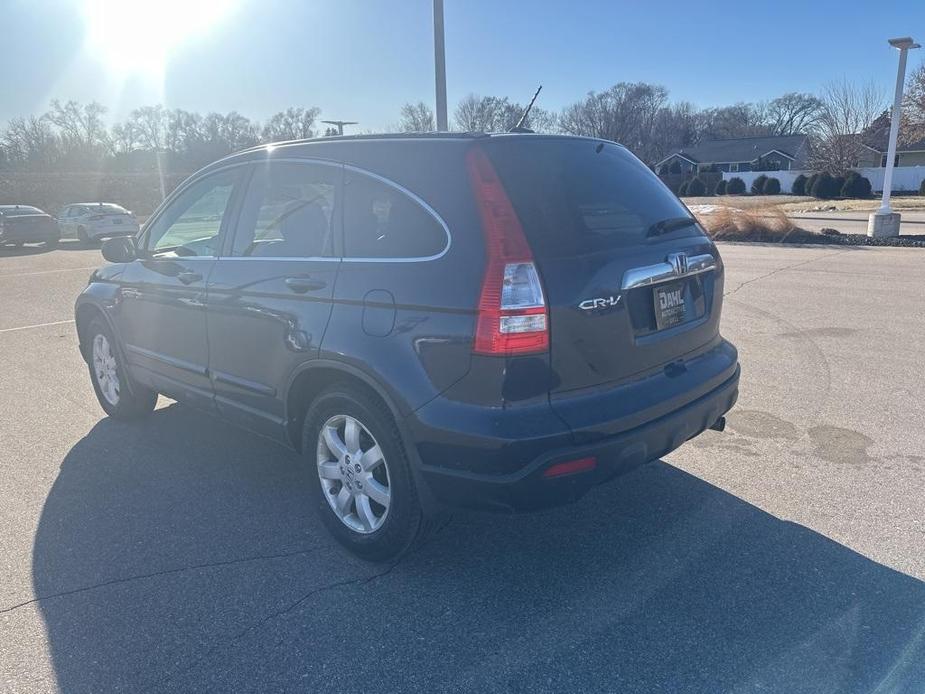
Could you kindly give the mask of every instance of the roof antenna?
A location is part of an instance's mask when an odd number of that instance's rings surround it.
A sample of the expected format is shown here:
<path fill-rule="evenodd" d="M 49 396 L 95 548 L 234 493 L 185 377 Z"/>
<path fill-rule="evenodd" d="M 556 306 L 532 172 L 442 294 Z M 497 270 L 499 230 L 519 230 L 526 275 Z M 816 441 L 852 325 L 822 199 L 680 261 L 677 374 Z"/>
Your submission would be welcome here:
<path fill-rule="evenodd" d="M 542 89 L 542 85 L 539 85 L 537 89 L 518 122 L 509 132 L 516 133 L 533 133 L 533 130 L 523 126 L 539 94 Z"/>

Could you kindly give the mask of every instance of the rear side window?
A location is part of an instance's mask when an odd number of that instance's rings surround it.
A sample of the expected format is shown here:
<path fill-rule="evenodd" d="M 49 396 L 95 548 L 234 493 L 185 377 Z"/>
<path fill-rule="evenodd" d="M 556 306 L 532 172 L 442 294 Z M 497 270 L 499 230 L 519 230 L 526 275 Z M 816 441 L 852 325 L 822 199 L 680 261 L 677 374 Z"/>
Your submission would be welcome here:
<path fill-rule="evenodd" d="M 273 162 L 257 167 L 248 190 L 233 243 L 231 255 L 238 257 L 320 257 L 332 255 L 335 225 L 335 197 L 340 168 L 321 164 Z"/>
<path fill-rule="evenodd" d="M 446 248 L 448 237 L 443 225 L 424 207 L 401 190 L 373 177 L 348 170 L 345 178 L 344 197 L 344 229 L 345 257 L 388 259 L 425 258 L 438 255 Z"/>
<path fill-rule="evenodd" d="M 690 213 L 651 171 L 623 147 L 591 140 L 543 139 L 519 139 L 491 141 L 484 146 L 502 181 L 523 226 L 534 253 L 541 257 L 559 257 L 579 255 L 637 243 L 645 239 L 655 225 L 666 220 L 677 220 L 659 232 L 659 236 L 700 234 L 698 227 L 676 222 L 682 218 L 690 218 Z"/>

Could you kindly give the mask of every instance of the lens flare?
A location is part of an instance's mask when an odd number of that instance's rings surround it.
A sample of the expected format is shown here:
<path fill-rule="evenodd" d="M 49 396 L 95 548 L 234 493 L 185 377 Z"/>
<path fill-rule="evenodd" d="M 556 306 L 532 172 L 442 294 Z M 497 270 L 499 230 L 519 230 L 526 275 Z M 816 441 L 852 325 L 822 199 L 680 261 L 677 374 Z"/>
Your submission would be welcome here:
<path fill-rule="evenodd" d="M 162 73 L 173 52 L 183 43 L 203 37 L 218 23 L 230 14 L 237 4 L 236 0 L 99 0 L 84 0 L 82 7 L 86 25 L 87 49 L 101 61 L 109 71 L 119 74 L 144 73 L 157 76 Z"/>

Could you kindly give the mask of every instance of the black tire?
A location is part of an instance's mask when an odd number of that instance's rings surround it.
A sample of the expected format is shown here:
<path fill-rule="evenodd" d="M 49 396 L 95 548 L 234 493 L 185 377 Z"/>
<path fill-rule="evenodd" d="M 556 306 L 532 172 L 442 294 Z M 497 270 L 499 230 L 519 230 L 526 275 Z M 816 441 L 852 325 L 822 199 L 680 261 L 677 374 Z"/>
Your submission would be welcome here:
<path fill-rule="evenodd" d="M 302 434 L 302 452 L 309 472 L 312 503 L 324 524 L 337 541 L 352 553 L 368 561 L 379 562 L 397 558 L 411 549 L 424 539 L 425 532 L 431 525 L 422 508 L 406 452 L 393 417 L 385 406 L 359 389 L 345 385 L 333 387 L 316 398 L 306 414 Z M 326 494 L 318 474 L 318 441 L 323 425 L 332 418 L 342 415 L 355 418 L 367 429 L 381 449 L 388 473 L 390 496 L 388 511 L 379 528 L 365 535 L 348 527 L 338 516 L 327 501 Z"/>
<path fill-rule="evenodd" d="M 85 246 L 89 246 L 91 243 L 88 235 L 87 234 L 86 230 L 83 226 L 79 226 L 77 230 L 77 236 L 79 243 Z"/>
<path fill-rule="evenodd" d="M 158 394 L 154 391 L 129 380 L 128 374 L 122 362 L 121 352 L 112 332 L 103 318 L 95 317 L 87 327 L 85 334 L 88 365 L 91 381 L 99 403 L 108 416 L 118 419 L 134 419 L 151 413 L 156 405 Z M 111 402 L 104 393 L 94 365 L 94 344 L 98 335 L 103 336 L 109 345 L 115 364 L 115 372 L 118 378 L 119 388 L 117 402 Z"/>
<path fill-rule="evenodd" d="M 53 250 L 57 248 L 59 244 L 59 239 L 55 238 L 53 239 L 49 239 L 44 242 L 44 247 L 49 250 Z"/>

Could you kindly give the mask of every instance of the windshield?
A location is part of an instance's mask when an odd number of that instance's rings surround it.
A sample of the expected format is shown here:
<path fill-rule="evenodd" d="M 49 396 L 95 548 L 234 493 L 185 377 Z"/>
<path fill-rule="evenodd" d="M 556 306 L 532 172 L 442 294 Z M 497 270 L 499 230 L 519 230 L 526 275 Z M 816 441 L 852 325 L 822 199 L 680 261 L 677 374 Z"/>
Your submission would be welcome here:
<path fill-rule="evenodd" d="M 115 204 L 104 203 L 102 204 L 88 206 L 87 209 L 90 213 L 119 213 L 123 214 L 128 212 L 122 207 Z"/>
<path fill-rule="evenodd" d="M 41 210 L 35 207 L 22 205 L 24 206 L 0 206 L 0 215 L 7 217 L 11 217 L 36 214 L 45 214 Z"/>

